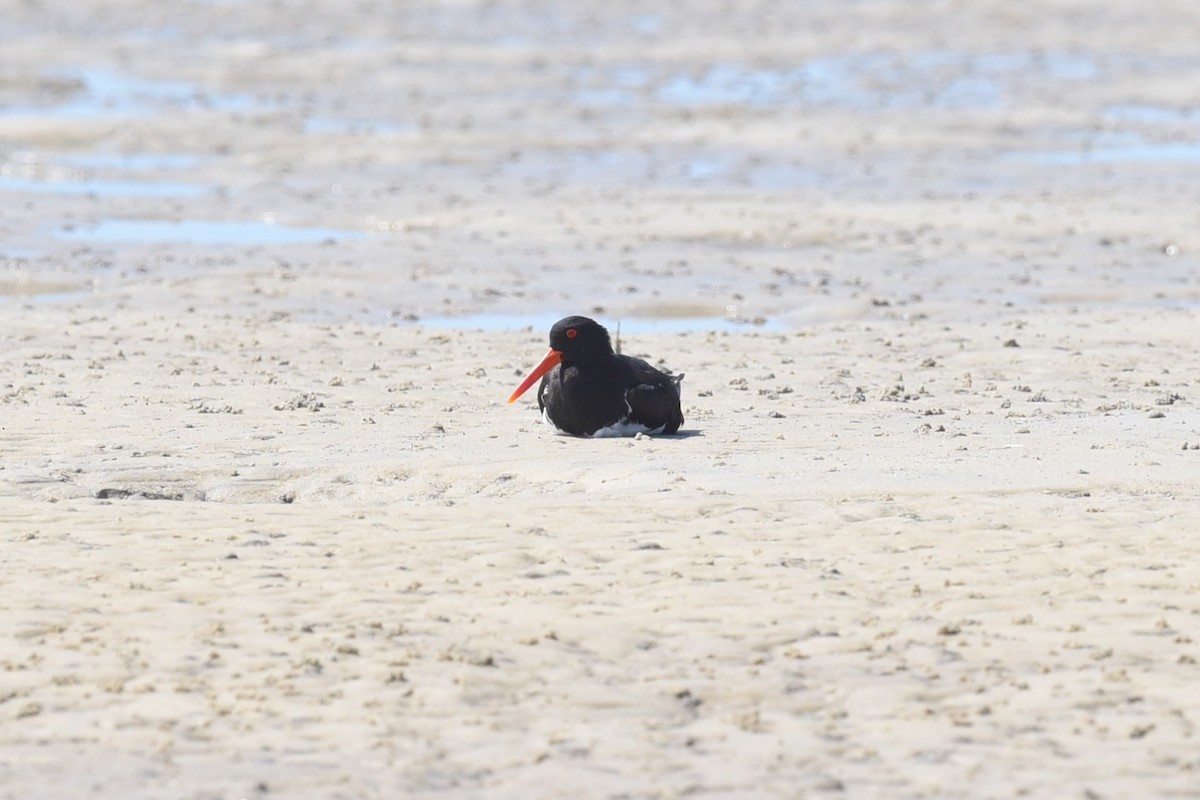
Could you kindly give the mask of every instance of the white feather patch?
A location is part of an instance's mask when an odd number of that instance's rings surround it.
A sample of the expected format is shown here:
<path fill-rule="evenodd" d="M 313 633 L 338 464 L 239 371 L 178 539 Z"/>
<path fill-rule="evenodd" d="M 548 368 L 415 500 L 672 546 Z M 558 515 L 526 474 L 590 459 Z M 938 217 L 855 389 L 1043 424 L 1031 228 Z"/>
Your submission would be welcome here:
<path fill-rule="evenodd" d="M 665 425 L 652 429 L 641 423 L 632 422 L 626 419 L 622 419 L 617 422 L 602 428 L 590 435 L 591 438 L 602 438 L 631 437 L 639 433 L 643 433 L 652 435 L 661 433 L 665 427 Z M 548 410 L 543 408 L 541 422 L 566 435 L 573 435 L 568 434 L 556 425 L 549 415 Z"/>
<path fill-rule="evenodd" d="M 665 424 L 652 429 L 641 423 L 637 423 L 626 420 L 622 420 L 600 429 L 591 435 L 595 438 L 620 437 L 634 436 L 639 433 L 652 434 L 650 435 L 661 433 L 665 427 Z"/>

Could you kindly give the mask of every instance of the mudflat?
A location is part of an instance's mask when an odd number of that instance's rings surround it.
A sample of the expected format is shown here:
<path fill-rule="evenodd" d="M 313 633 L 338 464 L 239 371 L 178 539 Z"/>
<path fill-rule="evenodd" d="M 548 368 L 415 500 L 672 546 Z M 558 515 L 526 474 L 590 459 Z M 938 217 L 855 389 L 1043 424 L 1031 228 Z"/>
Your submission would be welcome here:
<path fill-rule="evenodd" d="M 71 15 L 10 3 L 0 30 L 0 522 L 5 568 L 0 579 L 0 797 L 35 797 L 1197 797 L 1200 416 L 1195 409 L 1200 282 L 1195 206 L 1200 116 L 1188 91 L 1200 77 L 1193 4 L 1161 3 L 1153 20 L 1135 5 L 879 3 L 532 4 L 78 4 Z M 621 330 L 622 350 L 686 375 L 681 436 L 595 440 L 558 436 L 540 422 L 532 395 L 509 407 L 504 399 L 544 350 L 551 321 L 578 312 Z"/>

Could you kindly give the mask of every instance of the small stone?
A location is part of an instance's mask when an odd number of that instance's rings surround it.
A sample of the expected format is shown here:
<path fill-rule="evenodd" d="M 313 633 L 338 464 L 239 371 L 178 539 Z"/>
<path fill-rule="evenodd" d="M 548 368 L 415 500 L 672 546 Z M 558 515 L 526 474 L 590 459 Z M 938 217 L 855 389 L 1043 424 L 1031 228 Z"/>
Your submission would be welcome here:
<path fill-rule="evenodd" d="M 1136 726 L 1132 728 L 1129 734 L 1129 738 L 1134 739 L 1141 739 L 1154 730 L 1156 726 L 1153 724 L 1148 724 L 1146 725 Z"/>

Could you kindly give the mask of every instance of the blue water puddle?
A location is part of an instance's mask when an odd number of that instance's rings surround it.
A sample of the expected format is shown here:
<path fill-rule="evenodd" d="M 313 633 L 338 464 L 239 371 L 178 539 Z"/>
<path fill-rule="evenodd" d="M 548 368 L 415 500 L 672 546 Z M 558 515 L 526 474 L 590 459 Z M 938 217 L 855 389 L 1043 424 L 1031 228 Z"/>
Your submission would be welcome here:
<path fill-rule="evenodd" d="M 1200 108 L 1179 108 L 1150 104 L 1129 103 L 1109 106 L 1102 111 L 1103 116 L 1113 120 L 1153 125 L 1186 124 L 1191 125 L 1200 124 Z"/>
<path fill-rule="evenodd" d="M 97 172 L 136 172 L 152 170 L 180 170 L 195 167 L 204 160 L 198 155 L 186 154 L 40 153 L 17 153 L 8 163 L 0 164 L 0 191 L 78 196 L 170 198 L 194 197 L 217 191 L 215 186 L 175 180 L 146 180 L 120 176 L 111 177 L 93 174 Z"/>
<path fill-rule="evenodd" d="M 688 178 L 701 181 L 721 177 L 729 172 L 729 165 L 718 158 L 710 157 L 698 157 L 687 164 L 686 173 Z"/>
<path fill-rule="evenodd" d="M 1008 157 L 1040 164 L 1069 166 L 1074 165 L 1128 163 L 1163 163 L 1200 161 L 1200 141 L 1148 141 L 1141 133 L 1134 131 L 1112 131 L 1096 133 L 1088 131 L 1061 131 L 1060 136 L 1074 143 L 1075 148 L 1013 153 Z"/>
<path fill-rule="evenodd" d="M 12 247 L 0 244 L 0 260 L 11 259 L 32 259 L 44 254 L 40 251 L 30 248 L 16 247 Z"/>
<path fill-rule="evenodd" d="M 790 104 L 879 109 L 930 108 L 995 108 L 1005 104 L 1008 83 L 1016 78 L 1079 81 L 1095 79 L 1101 70 L 1090 56 L 1068 52 L 1039 53 L 1028 51 L 974 54 L 946 49 L 910 54 L 875 52 L 817 57 L 790 67 L 759 67 L 729 62 L 713 64 L 701 72 L 671 75 L 653 87 L 648 75 L 613 73 L 604 81 L 588 75 L 579 76 L 585 84 L 578 93 L 584 101 L 594 104 L 630 105 L 642 94 L 665 104 L 690 107 L 729 104 L 772 107 Z"/>
<path fill-rule="evenodd" d="M 83 68 L 56 72 L 53 77 L 79 82 L 80 89 L 66 94 L 59 102 L 29 106 L 9 106 L 0 108 L 0 116 L 33 116 L 75 119 L 149 115 L 163 109 L 206 109 L 226 111 L 248 110 L 270 105 L 257 98 L 242 93 L 212 92 L 191 81 L 148 79 L 100 68 Z"/>
<path fill-rule="evenodd" d="M 655 34 L 660 32 L 662 27 L 662 20 L 658 15 L 651 13 L 640 13 L 632 16 L 629 20 L 630 27 L 637 33 L 646 34 Z"/>
<path fill-rule="evenodd" d="M 597 319 L 615 336 L 619 326 L 620 334 L 701 332 L 720 331 L 773 331 L 784 330 L 786 326 L 781 323 L 770 320 L 757 324 L 739 321 L 724 317 L 635 317 L 603 318 Z M 467 329 L 489 331 L 507 331 L 531 328 L 537 331 L 547 331 L 563 315 L 537 314 L 484 313 L 423 317 L 409 320 L 408 324 L 437 328 Z"/>
<path fill-rule="evenodd" d="M 57 163 L 83 168 L 101 170 L 147 171 L 154 170 L 187 170 L 201 165 L 206 159 L 200 155 L 180 153 L 147 153 L 125 154 L 103 153 L 83 153 L 79 154 L 56 154 L 52 159 Z"/>
<path fill-rule="evenodd" d="M 1076 151 L 1055 151 L 1025 154 L 1024 159 L 1035 163 L 1051 165 L 1070 165 L 1143 162 L 1159 162 L 1163 163 L 1180 162 L 1200 162 L 1200 142 L 1163 142 L 1109 147 L 1097 147 Z"/>
<path fill-rule="evenodd" d="M 801 82 L 796 71 L 785 71 L 765 69 L 747 69 L 739 65 L 722 64 L 714 66 L 699 75 L 678 75 L 671 78 L 657 90 L 656 97 L 666 103 L 685 106 L 725 104 L 777 105 L 790 93 L 799 92 Z"/>
<path fill-rule="evenodd" d="M 63 230 L 55 234 L 61 239 L 97 242 L 134 242 L 146 244 L 168 244 L 181 243 L 225 245 L 289 244 L 321 243 L 329 241 L 359 238 L 365 235 L 361 232 L 327 228 L 289 226 L 266 222 L 229 220 L 189 220 L 173 221 L 142 219 L 112 219 L 93 225 Z"/>
<path fill-rule="evenodd" d="M 167 198 L 195 197 L 216 190 L 212 187 L 192 183 L 161 181 L 142 181 L 92 178 L 80 179 L 39 179 L 8 176 L 0 176 L 0 191 L 52 194 L 75 196 L 105 196 Z"/>

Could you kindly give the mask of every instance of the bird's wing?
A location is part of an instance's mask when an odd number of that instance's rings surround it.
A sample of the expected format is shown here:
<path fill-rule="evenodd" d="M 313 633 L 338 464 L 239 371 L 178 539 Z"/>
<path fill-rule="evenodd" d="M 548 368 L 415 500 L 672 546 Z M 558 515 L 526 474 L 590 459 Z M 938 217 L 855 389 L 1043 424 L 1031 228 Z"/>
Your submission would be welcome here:
<path fill-rule="evenodd" d="M 651 429 L 662 427 L 664 433 L 675 433 L 683 422 L 680 400 L 679 382 L 683 376 L 670 376 L 658 371 L 645 362 L 638 359 L 632 362 L 636 384 L 626 390 L 625 397 L 631 421 L 641 423 Z"/>

